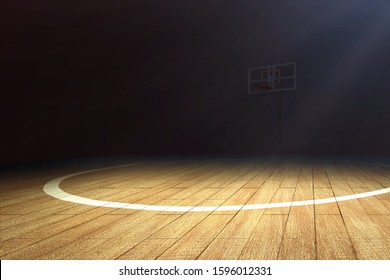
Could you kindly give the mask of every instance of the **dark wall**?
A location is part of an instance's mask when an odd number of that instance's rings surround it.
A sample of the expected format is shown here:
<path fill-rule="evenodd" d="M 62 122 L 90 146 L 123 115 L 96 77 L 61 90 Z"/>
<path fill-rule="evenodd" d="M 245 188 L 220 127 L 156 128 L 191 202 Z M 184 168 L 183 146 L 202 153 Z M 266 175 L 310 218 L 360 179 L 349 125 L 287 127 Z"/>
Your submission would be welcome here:
<path fill-rule="evenodd" d="M 156 154 L 216 154 L 374 155 L 390 156 L 390 16 L 390 1 L 327 0 L 311 1 L 307 0 L 263 1 L 256 0 L 196 1 L 163 0 L 137 1 L 7 1 L 2 2 L 1 17 L 4 23 L 0 28 L 3 48 L 1 62 L 6 71 L 2 88 L 2 108 L 1 164 L 36 160 L 115 155 Z M 281 145 L 278 141 L 278 96 L 274 94 L 246 95 L 247 67 L 289 62 L 297 62 L 297 90 L 282 95 L 283 125 Z"/>

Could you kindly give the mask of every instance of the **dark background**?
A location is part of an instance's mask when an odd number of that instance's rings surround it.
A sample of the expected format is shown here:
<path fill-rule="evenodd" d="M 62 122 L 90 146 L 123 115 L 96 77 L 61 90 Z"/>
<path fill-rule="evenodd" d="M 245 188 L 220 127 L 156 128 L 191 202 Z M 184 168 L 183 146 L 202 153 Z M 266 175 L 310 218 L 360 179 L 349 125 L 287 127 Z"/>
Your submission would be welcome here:
<path fill-rule="evenodd" d="M 390 156 L 390 1 L 360 0 L 219 0 L 122 0 L 118 1 L 86 0 L 71 1 L 60 0 L 14 1 L 1 1 L 1 63 L 3 70 L 1 90 L 1 164 L 86 157 L 147 155 L 269 155 Z M 297 62 L 297 90 L 283 94 L 283 144 L 278 143 L 278 94 L 271 94 L 247 95 L 247 69 L 252 67 L 293 61 Z"/>

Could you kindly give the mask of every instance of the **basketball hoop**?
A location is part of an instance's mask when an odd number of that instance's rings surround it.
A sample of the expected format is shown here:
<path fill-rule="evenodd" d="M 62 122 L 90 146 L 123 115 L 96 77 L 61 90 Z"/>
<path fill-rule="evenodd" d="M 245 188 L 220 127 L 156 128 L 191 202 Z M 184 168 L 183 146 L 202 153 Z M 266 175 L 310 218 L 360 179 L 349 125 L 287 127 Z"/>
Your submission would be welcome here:
<path fill-rule="evenodd" d="M 290 63 L 271 65 L 258 67 L 248 68 L 248 93 L 251 94 L 271 92 L 290 91 L 296 89 L 296 76 L 295 69 L 296 65 L 295 62 Z"/>
<path fill-rule="evenodd" d="M 288 63 L 271 65 L 258 67 L 253 67 L 248 69 L 248 94 L 254 94 L 274 92 L 278 93 L 279 97 L 278 115 L 279 139 L 280 146 L 282 143 L 282 92 L 292 91 L 296 89 L 296 62 L 291 62 L 293 63 Z"/>
<path fill-rule="evenodd" d="M 260 89 L 265 90 L 272 90 L 273 88 L 273 84 L 271 83 L 257 83 L 256 86 L 257 89 L 262 90 Z"/>

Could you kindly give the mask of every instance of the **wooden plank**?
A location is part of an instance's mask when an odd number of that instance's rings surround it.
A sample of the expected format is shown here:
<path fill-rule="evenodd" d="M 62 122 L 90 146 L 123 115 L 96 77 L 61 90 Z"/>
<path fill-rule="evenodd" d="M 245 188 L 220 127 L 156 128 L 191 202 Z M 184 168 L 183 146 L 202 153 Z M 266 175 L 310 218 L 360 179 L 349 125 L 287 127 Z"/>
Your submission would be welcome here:
<path fill-rule="evenodd" d="M 176 200 L 179 201 L 174 205 L 177 206 L 195 206 L 206 200 L 209 200 L 211 196 L 218 192 L 218 189 L 210 188 L 200 188 L 199 191 L 192 193 L 184 199 L 180 200 Z M 170 199 L 174 199 L 176 197 L 171 195 Z"/>
<path fill-rule="evenodd" d="M 331 188 L 330 182 L 325 168 L 323 164 L 318 162 L 314 164 L 313 165 L 313 176 L 314 188 Z"/>
<path fill-rule="evenodd" d="M 287 215 L 266 215 L 264 214 L 261 218 L 255 229 L 252 233 L 250 237 L 239 258 L 248 260 L 261 259 L 277 259 L 279 250 L 280 248 L 283 234 L 286 223 Z"/>
<path fill-rule="evenodd" d="M 195 226 L 199 223 L 210 214 L 206 212 L 188 212 L 183 215 L 174 221 L 151 236 L 151 238 L 161 239 L 164 238 L 180 238 L 183 236 Z"/>
<path fill-rule="evenodd" d="M 371 219 L 366 210 L 359 199 L 354 200 L 344 201 L 339 201 L 338 204 L 344 222 L 354 248 L 358 259 L 381 259 L 388 256 L 387 246 L 377 244 L 386 244 L 388 241 L 383 235 L 378 227 Z M 349 185 L 343 180 L 331 181 L 333 190 L 336 196 L 350 195 L 353 192 Z"/>
<path fill-rule="evenodd" d="M 203 181 L 195 183 L 190 184 L 187 188 L 180 190 L 175 190 L 175 192 L 171 197 L 170 195 L 169 199 L 178 200 L 183 200 L 195 194 L 205 188 L 211 185 L 213 183 L 211 183 L 206 180 L 207 181 Z"/>
<path fill-rule="evenodd" d="M 358 200 L 364 209 L 367 214 L 372 215 L 390 214 L 390 209 L 384 204 L 382 200 L 381 200 L 376 196 L 370 196 L 372 197 L 367 197 L 359 199 Z M 352 191 L 356 194 L 367 192 L 371 191 L 370 190 L 366 188 L 356 188 Z"/>
<path fill-rule="evenodd" d="M 93 209 L 97 208 L 94 206 L 80 204 L 69 202 L 62 201 L 53 198 L 53 199 L 58 201 L 58 207 L 53 207 L 53 209 L 52 213 L 58 215 L 77 215 L 85 213 Z M 110 197 L 106 197 L 107 201 L 111 201 Z"/>
<path fill-rule="evenodd" d="M 133 204 L 152 205 L 170 205 L 165 202 L 170 199 L 168 198 L 177 191 L 171 188 L 169 183 L 155 187 L 151 188 L 151 189 L 146 191 L 141 194 L 138 194 L 134 196 L 128 197 L 121 197 L 120 193 L 115 196 L 110 198 L 110 201 L 126 201 L 128 204 L 131 200 Z M 129 215 L 140 211 L 135 209 L 117 208 L 113 208 L 110 212 L 111 215 Z M 168 202 L 172 204 L 172 201 Z"/>
<path fill-rule="evenodd" d="M 67 244 L 68 243 L 78 239 L 88 233 L 94 231 L 100 227 L 111 223 L 121 217 L 114 215 L 105 215 L 95 219 L 72 228 L 33 244 L 29 246 L 23 248 L 15 252 L 2 256 L 2 259 L 38 259 L 39 257 Z"/>
<path fill-rule="evenodd" d="M 248 189 L 241 188 L 223 203 L 221 206 L 235 206 L 240 205 L 243 207 L 249 200 L 257 190 L 252 188 Z M 225 211 L 218 212 L 216 211 L 212 213 L 214 214 L 224 214 L 222 215 L 231 214 L 235 214 L 240 210 L 228 210 L 230 211 Z"/>
<path fill-rule="evenodd" d="M 282 181 L 285 176 L 289 168 L 290 164 L 289 162 L 280 162 L 276 164 L 276 167 L 269 178 L 269 179 L 274 180 L 278 180 Z"/>
<path fill-rule="evenodd" d="M 174 258 L 193 259 L 277 259 L 390 259 L 390 194 L 333 203 L 255 210 L 200 212 L 159 212 L 95 207 L 66 202 L 49 197 L 42 192 L 42 185 L 53 178 L 76 171 L 81 167 L 70 169 L 54 169 L 49 172 L 30 172 L 28 179 L 24 173 L 7 179 L 7 188 L 1 185 L 0 218 L 0 255 L 2 259 L 170 259 Z M 308 200 L 347 195 L 380 189 L 388 187 L 389 169 L 353 163 L 329 161 L 324 163 L 266 162 L 259 164 L 247 161 L 230 163 L 214 161 L 195 161 L 186 164 L 172 163 L 149 165 L 132 169 L 108 170 L 76 177 L 65 181 L 62 187 L 72 193 L 107 201 L 127 201 L 135 198 L 136 203 L 159 205 L 194 206 L 206 206 L 268 203 L 272 202 Z M 181 199 L 171 199 L 180 192 Z"/>
<path fill-rule="evenodd" d="M 390 186 L 390 176 L 389 171 L 385 172 L 382 172 L 378 170 L 378 167 L 370 166 L 365 169 L 368 174 L 372 177 L 384 187 L 389 188 Z"/>
<path fill-rule="evenodd" d="M 343 180 L 334 180 L 330 182 L 332 183 L 331 184 L 333 192 L 336 197 L 345 196 L 354 194 L 351 188 L 349 187 L 348 183 Z"/>
<path fill-rule="evenodd" d="M 0 228 L 5 227 L 4 224 L 5 222 L 14 220 L 15 219 L 20 217 L 21 215 L 4 214 L 0 215 Z"/>
<path fill-rule="evenodd" d="M 246 188 L 259 188 L 271 177 L 275 170 L 274 166 L 272 165 L 266 165 L 262 167 L 259 173 L 242 187 Z"/>
<path fill-rule="evenodd" d="M 367 162 L 367 165 L 373 167 L 375 167 L 378 171 L 379 172 L 383 174 L 389 178 L 390 178 L 390 173 L 389 175 L 390 169 L 390 162 L 387 158 L 387 160 L 374 160 Z"/>
<path fill-rule="evenodd" d="M 178 216 L 172 215 L 156 215 L 146 219 L 145 219 L 135 227 L 127 227 L 127 230 L 122 232 L 114 238 L 111 238 L 102 243 L 98 246 L 87 252 L 84 257 L 86 259 L 104 259 L 106 260 L 115 259 L 119 257 L 146 239 L 150 237 L 154 233 L 168 225 L 178 218 Z"/>
<path fill-rule="evenodd" d="M 344 201 L 346 202 L 339 203 L 341 212 L 348 231 L 353 239 L 354 237 L 358 238 L 367 239 L 375 238 L 382 239 L 383 235 L 378 227 L 371 221 L 370 215 L 366 214 L 365 210 L 355 201 Z"/>
<path fill-rule="evenodd" d="M 182 200 L 171 200 L 170 204 L 167 204 L 169 200 L 162 200 L 159 204 L 160 206 L 160 203 L 167 203 L 166 205 L 169 205 L 177 207 L 178 206 L 194 206 L 192 207 L 202 206 L 205 201 L 208 201 L 209 198 L 218 191 L 218 189 L 210 188 L 204 188 L 197 192 Z M 170 211 L 168 212 L 161 212 L 158 214 L 175 215 L 181 215 L 184 213 L 182 212 Z M 212 204 L 208 205 L 212 207 Z M 218 202 L 219 206 L 220 202 Z M 173 203 L 171 202 L 174 201 Z"/>
<path fill-rule="evenodd" d="M 314 204 L 309 205 L 292 207 L 288 218 L 279 254 L 277 259 L 316 259 L 315 236 L 314 211 Z M 309 200 L 313 198 L 313 191 L 311 170 L 311 166 L 302 168 L 294 196 L 293 201 Z"/>
<path fill-rule="evenodd" d="M 360 259 L 383 259 L 389 256 L 389 247 L 388 240 L 376 223 L 371 220 L 370 216 L 357 200 L 349 201 L 339 202 L 339 206 L 348 232 L 351 238 L 352 243 L 355 249 L 357 258 Z"/>
<path fill-rule="evenodd" d="M 246 204 L 266 204 L 270 203 L 270 202 L 275 195 L 277 191 L 279 188 L 281 181 L 279 180 L 270 180 L 272 179 L 268 180 L 259 188 L 256 191 Z"/>
<path fill-rule="evenodd" d="M 30 195 L 26 194 L 17 196 L 18 201 L 14 201 L 12 208 L 8 208 L 8 211 L 15 211 L 14 208 L 18 209 L 19 208 L 29 208 L 30 204 L 31 206 L 42 205 L 43 208 L 45 206 L 41 204 L 48 202 L 47 201 L 51 198 L 45 194 L 41 189 L 45 182 L 37 186 L 41 191 L 35 191 L 36 195 Z M 97 187 L 101 187 L 117 181 L 113 180 L 106 180 L 102 182 L 92 182 L 88 181 L 84 178 L 85 174 L 82 178 L 82 181 L 78 178 L 77 182 L 87 184 L 88 188 L 92 188 L 96 189 Z M 76 193 L 85 191 L 82 184 L 77 186 Z M 103 173 L 99 176 L 106 176 L 108 175 Z M 65 182 L 60 185 L 64 188 Z M 70 189 L 74 192 L 76 190 L 73 188 Z M 20 207 L 22 203 L 24 207 Z M 70 180 L 68 179 L 64 181 Z M 104 171 L 107 172 L 109 171 Z M 1 213 L 1 208 L 0 211 Z"/>
<path fill-rule="evenodd" d="M 350 170 L 348 166 L 344 166 L 339 168 L 341 170 L 339 171 L 344 180 L 349 186 L 352 190 L 364 188 L 365 186 L 355 174 L 355 173 Z"/>
<path fill-rule="evenodd" d="M 384 239 L 390 240 L 390 215 L 370 215 L 370 219 L 375 225 L 375 227 L 379 229 L 379 230 L 382 234 Z"/>
<path fill-rule="evenodd" d="M 323 163 L 330 183 L 332 184 L 332 181 L 337 181 L 344 180 L 341 174 L 339 173 L 338 168 L 339 164 L 338 164 L 334 162 L 328 161 Z"/>
<path fill-rule="evenodd" d="M 341 215 L 316 215 L 316 227 L 317 249 L 317 258 L 325 260 L 342 260 L 357 259 L 356 254 Z"/>
<path fill-rule="evenodd" d="M 218 181 L 220 184 L 219 189 L 238 179 L 240 179 L 250 170 L 251 166 L 247 163 L 233 163 L 233 166 L 227 166 L 227 168 L 222 169 L 217 175 L 216 177 L 220 179 Z"/>
<path fill-rule="evenodd" d="M 305 185 L 309 187 L 313 188 L 313 168 L 312 163 L 302 163 L 302 165 L 299 176 L 298 181 L 301 185 Z"/>
<path fill-rule="evenodd" d="M 250 170 L 247 164 L 239 164 L 238 166 L 234 166 L 230 171 L 223 168 L 223 166 L 213 166 L 209 168 L 208 172 L 201 176 L 202 180 L 198 180 L 196 181 L 192 180 L 192 183 L 202 183 L 205 187 L 210 188 L 219 188 L 223 187 L 229 183 L 245 175 Z"/>
<path fill-rule="evenodd" d="M 79 239 L 72 241 L 41 256 L 37 259 L 44 260 L 82 260 L 86 259 L 87 252 L 92 250 L 107 240 L 105 239 L 88 239 L 82 238 L 84 239 Z"/>
<path fill-rule="evenodd" d="M 293 188 L 295 189 L 297 184 L 300 172 L 301 166 L 298 164 L 293 164 L 291 165 L 290 165 L 282 182 L 280 187 L 283 188 Z"/>
<path fill-rule="evenodd" d="M 218 238 L 213 240 L 210 244 L 201 254 L 197 259 L 202 260 L 234 260 L 238 259 L 242 251 L 246 244 L 248 239 L 226 239 Z"/>
<path fill-rule="evenodd" d="M 295 191 L 295 189 L 291 188 L 279 188 L 274 195 L 269 203 L 288 202 L 292 202 Z M 290 211 L 290 207 L 279 207 L 277 208 L 269 208 L 265 210 L 264 215 L 273 215 L 271 214 L 278 215 L 285 215 L 289 213 Z"/>
<path fill-rule="evenodd" d="M 231 219 L 233 215 L 210 215 L 198 224 L 172 246 L 157 258 L 163 260 L 172 259 L 189 260 L 198 258 L 198 257 L 218 234 L 221 230 Z"/>
<path fill-rule="evenodd" d="M 235 193 L 245 185 L 245 182 L 238 182 L 234 181 L 222 189 L 220 190 L 212 196 L 211 195 L 210 199 L 222 200 L 226 200 L 230 198 Z"/>
<path fill-rule="evenodd" d="M 8 206 L 7 211 L 18 211 L 19 214 L 21 207 L 25 211 L 29 211 L 33 212 L 38 210 L 36 210 L 37 205 L 44 209 L 49 209 L 52 211 L 57 209 L 53 206 L 58 206 L 61 208 L 65 207 L 66 203 L 62 202 L 59 204 L 60 201 L 56 200 L 53 200 L 53 198 L 48 196 L 41 191 L 38 193 L 42 193 L 43 196 L 33 200 L 29 200 L 29 204 L 22 203 L 23 207 L 19 204 L 13 205 L 12 209 Z M 102 190 L 100 194 L 98 189 L 97 191 L 96 188 L 98 186 L 104 186 L 107 182 L 102 183 L 101 182 L 94 184 L 88 184 L 93 189 L 88 192 L 82 189 L 77 192 L 84 195 L 91 195 L 99 199 L 105 191 L 107 196 L 108 191 Z M 116 192 L 118 193 L 121 191 L 119 190 Z"/>
<path fill-rule="evenodd" d="M 313 200 L 314 196 L 312 185 L 306 181 L 298 181 L 298 183 L 294 194 L 293 201 L 300 201 Z M 291 207 L 290 213 L 293 214 L 304 214 L 310 216 L 314 216 L 314 202 L 307 205 L 301 206 L 297 206 Z"/>
<path fill-rule="evenodd" d="M 19 250 L 30 245 L 38 242 L 42 240 L 43 239 L 18 239 L 12 238 L 14 239 L 9 239 L 0 241 L 0 257 L 11 253 Z"/>
<path fill-rule="evenodd" d="M 42 186 L 45 182 L 41 185 L 38 185 L 30 187 L 26 187 L 25 189 L 21 190 L 16 190 L 12 189 L 12 185 L 8 186 L 8 190 L 3 191 L 1 195 L 0 206 L 0 214 L 7 214 L 12 212 L 12 210 L 23 204 L 30 205 L 34 205 L 34 201 L 37 200 L 39 201 L 43 199 L 47 196 L 45 193 L 40 191 Z"/>
<path fill-rule="evenodd" d="M 93 221 L 98 218 L 103 216 L 113 210 L 111 209 L 98 207 L 79 215 L 69 217 L 66 219 L 50 224 L 41 227 L 37 227 L 26 233 L 16 236 L 19 238 L 47 238 L 52 236 L 58 234 L 88 222 Z M 123 218 L 123 216 L 118 216 L 117 219 Z"/>
<path fill-rule="evenodd" d="M 29 232 L 33 232 L 34 231 L 38 228 L 42 228 L 56 224 L 69 218 L 69 215 L 52 215 L 41 218 L 35 219 L 33 223 L 31 222 L 26 221 L 25 223 L 1 229 L 1 237 L 4 239 L 8 239 L 16 237 L 20 237 Z M 30 237 L 26 237 L 29 238 L 42 238 L 42 236 L 32 236 Z"/>
<path fill-rule="evenodd" d="M 179 239 L 146 239 L 117 258 L 117 259 L 128 260 L 134 259 L 139 260 L 152 260 L 156 259 L 164 252 L 169 248 L 173 246 Z"/>
<path fill-rule="evenodd" d="M 309 215 L 302 213 L 298 213 L 296 214 L 290 214 L 288 217 L 287 223 L 280 250 L 278 257 L 278 259 L 288 259 L 305 260 L 309 260 L 316 259 L 315 236 L 314 215 Z"/>
<path fill-rule="evenodd" d="M 376 184 L 381 185 L 375 180 L 375 176 L 370 176 L 365 164 L 364 164 L 355 163 L 348 166 L 349 168 L 360 181 L 368 187 L 368 185 L 370 185 L 373 183 L 378 183 Z"/>
<path fill-rule="evenodd" d="M 373 178 L 365 173 L 361 166 L 357 166 L 359 167 L 354 166 L 350 169 L 354 171 L 354 173 L 364 185 L 367 190 L 364 191 L 374 191 L 379 190 L 384 188 L 382 185 Z M 388 194 L 390 193 L 384 194 L 369 198 L 371 199 L 362 205 L 366 209 L 367 213 L 372 214 L 370 205 L 366 205 L 366 207 L 364 204 L 371 204 L 377 202 L 380 206 L 384 212 L 382 214 L 386 214 L 389 209 L 390 211 L 390 194 Z M 376 209 L 378 205 L 375 205 L 372 209 Z M 381 214 L 379 210 L 376 214 Z M 385 208 L 382 207 L 384 206 Z"/>
<path fill-rule="evenodd" d="M 319 204 L 315 203 L 314 208 L 316 216 L 317 215 L 340 215 L 340 211 L 338 206 L 336 202 L 331 202 L 333 203 Z M 314 188 L 314 199 L 317 199 L 334 198 L 334 194 L 332 189 L 330 188 Z"/>
<path fill-rule="evenodd" d="M 237 181 L 244 182 L 245 184 L 247 183 L 256 177 L 261 171 L 255 166 L 251 165 L 249 171 L 243 174 L 235 180 Z"/>
<path fill-rule="evenodd" d="M 226 226 L 217 237 L 222 239 L 245 238 L 249 238 L 251 234 L 255 228 L 264 210 L 244 210 L 237 213 L 233 218 Z"/>
<path fill-rule="evenodd" d="M 45 212 L 35 212 L 30 214 L 24 215 L 5 215 L 12 217 L 12 218 L 5 220 L 0 223 L 0 229 L 14 227 L 18 225 L 23 224 L 28 222 L 30 223 L 34 223 L 34 220 L 37 219 L 46 217 L 53 214 L 48 211 L 43 211 Z"/>
<path fill-rule="evenodd" d="M 42 206 L 43 205 L 47 205 L 53 202 L 53 198 L 47 195 L 40 188 L 35 191 L 42 194 L 33 199 L 28 200 L 19 202 L 11 205 L 4 206 L 0 208 L 0 214 L 8 214 L 19 215 L 28 214 L 32 212 L 38 211 Z"/>
<path fill-rule="evenodd" d="M 95 231 L 83 237 L 86 238 L 101 238 L 108 239 L 113 238 L 125 232 L 133 231 L 133 228 L 136 228 L 146 221 L 154 221 L 155 218 L 159 219 L 154 211 L 150 212 L 148 211 L 139 211 L 130 215 L 122 215 L 123 218 L 117 220 L 109 225 L 105 227 L 101 227 Z"/>
<path fill-rule="evenodd" d="M 356 254 L 358 259 L 363 260 L 390 260 L 390 244 L 389 239 L 382 238 L 380 239 L 377 238 L 363 239 L 356 237 L 352 237 L 352 241 L 356 250 Z"/>
<path fill-rule="evenodd" d="M 242 210 L 238 212 L 217 238 L 249 238 L 251 234 L 265 210 L 263 209 L 258 209 L 254 210 Z M 267 180 L 267 182 L 260 188 L 256 190 L 256 191 L 248 201 L 247 204 L 269 203 L 276 192 L 280 184 L 280 180 Z"/>

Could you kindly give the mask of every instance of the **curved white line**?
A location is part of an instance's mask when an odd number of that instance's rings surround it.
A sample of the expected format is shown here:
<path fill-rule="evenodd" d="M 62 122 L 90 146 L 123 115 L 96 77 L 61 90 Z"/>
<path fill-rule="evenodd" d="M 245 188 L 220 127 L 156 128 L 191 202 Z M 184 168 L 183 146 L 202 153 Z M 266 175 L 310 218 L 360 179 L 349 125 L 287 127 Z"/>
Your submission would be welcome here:
<path fill-rule="evenodd" d="M 225 206 L 159 206 L 155 205 L 133 204 L 118 202 L 113 202 L 100 200 L 96 200 L 70 194 L 64 191 L 60 187 L 60 183 L 64 180 L 79 175 L 99 171 L 125 167 L 136 165 L 136 163 L 130 164 L 97 169 L 71 174 L 54 179 L 45 184 L 43 188 L 45 193 L 53 197 L 61 200 L 85 205 L 115 208 L 141 210 L 172 212 L 197 212 L 218 211 L 241 210 L 249 210 L 275 208 L 321 204 L 334 203 L 334 202 L 351 200 L 379 195 L 383 194 L 390 193 L 390 188 L 386 188 L 374 191 L 350 195 L 335 197 L 320 199 L 298 201 L 256 204 Z"/>

